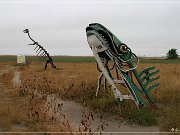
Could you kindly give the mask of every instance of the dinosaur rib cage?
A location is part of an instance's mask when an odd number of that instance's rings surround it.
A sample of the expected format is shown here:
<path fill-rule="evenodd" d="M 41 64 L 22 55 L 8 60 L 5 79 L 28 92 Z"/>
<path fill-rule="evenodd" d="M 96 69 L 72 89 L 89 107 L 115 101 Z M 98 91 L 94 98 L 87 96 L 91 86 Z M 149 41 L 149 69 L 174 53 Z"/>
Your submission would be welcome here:
<path fill-rule="evenodd" d="M 33 49 L 36 50 L 37 56 L 39 56 L 39 61 L 41 62 L 45 61 L 43 62 L 46 62 L 45 66 L 45 70 L 47 68 L 47 64 L 50 63 L 52 68 L 56 68 L 56 66 L 54 65 L 52 57 L 50 55 L 45 48 L 42 47 L 44 46 L 39 45 L 38 42 L 37 42 L 33 39 L 31 37 L 29 33 L 29 31 L 30 30 L 27 29 L 23 30 L 23 32 L 28 34 L 28 36 L 33 42 L 33 44 L 29 44 L 29 45 L 33 45 L 37 46 Z"/>

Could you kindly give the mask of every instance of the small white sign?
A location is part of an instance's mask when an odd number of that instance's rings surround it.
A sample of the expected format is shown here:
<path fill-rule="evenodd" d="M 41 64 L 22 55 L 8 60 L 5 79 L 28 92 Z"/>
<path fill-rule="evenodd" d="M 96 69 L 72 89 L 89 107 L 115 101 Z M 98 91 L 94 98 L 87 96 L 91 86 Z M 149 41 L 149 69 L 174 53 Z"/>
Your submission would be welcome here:
<path fill-rule="evenodd" d="M 26 64 L 25 55 L 26 54 L 18 54 L 17 57 L 17 64 Z"/>

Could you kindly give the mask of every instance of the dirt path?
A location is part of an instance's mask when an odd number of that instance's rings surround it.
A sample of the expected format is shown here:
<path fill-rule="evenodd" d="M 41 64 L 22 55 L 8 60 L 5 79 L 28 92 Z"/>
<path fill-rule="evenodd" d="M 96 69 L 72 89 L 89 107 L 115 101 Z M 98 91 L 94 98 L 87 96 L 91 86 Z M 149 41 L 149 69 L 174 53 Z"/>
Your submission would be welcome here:
<path fill-rule="evenodd" d="M 93 129 L 92 130 L 92 131 L 96 131 L 97 127 L 103 124 L 103 123 L 107 126 L 103 127 L 106 128 L 102 131 L 105 132 L 159 132 L 159 128 L 155 126 L 150 126 L 150 127 L 134 125 L 128 125 L 124 123 L 121 123 L 115 120 L 116 119 L 110 116 L 101 118 L 99 115 L 93 114 L 93 121 L 92 119 L 89 128 Z M 87 115 L 91 112 L 91 111 L 86 108 L 81 107 L 83 106 L 78 105 L 75 103 L 71 101 L 63 101 L 60 99 L 55 98 L 55 97 L 56 96 L 52 95 L 48 97 L 47 98 L 47 102 L 51 101 L 49 100 L 54 100 L 56 104 L 63 104 L 62 111 L 66 116 L 66 117 L 71 124 L 72 127 L 77 131 L 78 131 L 79 126 L 82 120 L 82 115 L 84 115 L 83 111 L 85 111 Z"/>

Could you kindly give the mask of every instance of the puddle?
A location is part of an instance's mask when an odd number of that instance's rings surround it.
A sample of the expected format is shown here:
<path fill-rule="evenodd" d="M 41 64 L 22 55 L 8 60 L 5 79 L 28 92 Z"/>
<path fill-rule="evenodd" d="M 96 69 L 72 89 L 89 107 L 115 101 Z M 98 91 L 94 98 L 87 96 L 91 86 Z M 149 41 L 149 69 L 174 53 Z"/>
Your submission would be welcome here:
<path fill-rule="evenodd" d="M 84 116 L 82 115 L 84 115 L 83 111 L 87 113 L 91 113 L 91 110 L 88 110 L 88 109 L 81 106 L 72 101 L 64 101 L 58 98 L 57 98 L 55 94 L 50 94 L 46 96 L 45 101 L 46 99 L 44 106 L 45 111 L 52 115 L 53 116 L 60 122 L 62 121 L 62 117 L 65 117 L 68 121 L 70 124 L 71 128 L 78 132 L 80 124 L 82 127 L 81 123 Z M 146 132 L 146 134 L 148 135 L 147 131 L 148 132 L 159 132 L 159 128 L 155 126 L 148 127 L 144 126 L 132 125 L 127 125 L 123 123 L 119 124 L 121 123 L 117 121 L 113 118 L 112 117 L 100 118 L 101 117 L 93 113 L 93 120 L 91 120 L 89 128 L 91 128 L 92 133 L 93 132 L 96 131 L 97 127 L 103 124 L 104 121 L 107 125 L 108 124 L 103 131 L 103 132 L 110 133 L 125 132 L 125 134 L 130 134 L 140 132 Z M 21 82 L 20 77 L 20 72 L 15 71 L 14 74 L 13 82 L 15 86 L 20 85 Z M 41 97 L 44 95 L 40 93 L 42 92 L 36 91 L 34 91 L 34 95 L 37 97 Z M 153 133 L 148 133 L 151 134 Z"/>

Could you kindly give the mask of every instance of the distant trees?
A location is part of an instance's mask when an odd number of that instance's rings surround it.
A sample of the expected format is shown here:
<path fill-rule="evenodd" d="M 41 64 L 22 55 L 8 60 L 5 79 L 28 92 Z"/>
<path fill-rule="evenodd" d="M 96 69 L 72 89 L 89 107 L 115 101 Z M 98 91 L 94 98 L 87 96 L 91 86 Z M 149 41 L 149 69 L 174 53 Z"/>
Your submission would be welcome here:
<path fill-rule="evenodd" d="M 177 51 L 178 50 L 173 48 L 169 50 L 167 54 L 167 58 L 170 59 L 177 59 L 179 56 L 177 52 Z"/>

